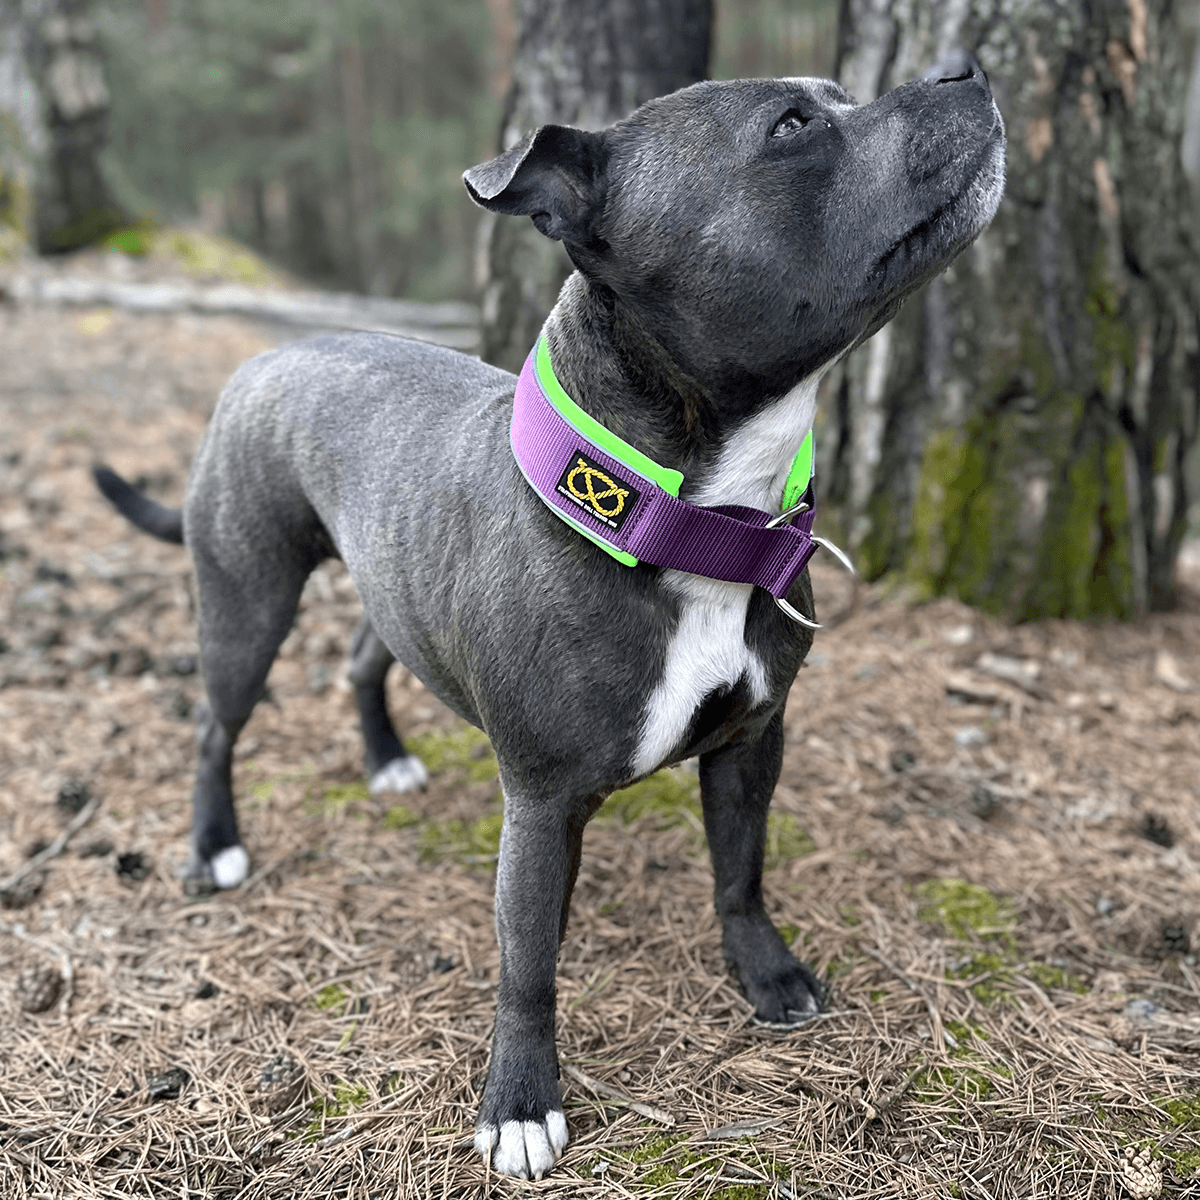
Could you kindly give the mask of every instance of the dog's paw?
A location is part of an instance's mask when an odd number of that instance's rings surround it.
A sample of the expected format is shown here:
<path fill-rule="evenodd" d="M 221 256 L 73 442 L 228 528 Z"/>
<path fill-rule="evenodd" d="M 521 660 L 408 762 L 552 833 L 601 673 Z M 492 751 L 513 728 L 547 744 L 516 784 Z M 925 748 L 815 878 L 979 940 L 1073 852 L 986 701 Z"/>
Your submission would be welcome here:
<path fill-rule="evenodd" d="M 428 774 L 424 765 L 417 756 L 409 754 L 394 759 L 370 777 L 368 786 L 371 796 L 387 792 L 405 792 L 424 789 L 428 780 Z"/>
<path fill-rule="evenodd" d="M 205 860 L 194 854 L 183 876 L 184 893 L 193 896 L 205 895 L 217 890 L 231 889 L 239 886 L 247 878 L 249 863 L 248 853 L 239 843 L 220 850 L 209 860 Z"/>
<path fill-rule="evenodd" d="M 539 1179 L 552 1168 L 568 1142 L 569 1137 L 565 1115 L 560 1109 L 546 1112 L 541 1121 L 507 1120 L 499 1124 L 481 1123 L 477 1128 L 474 1141 L 475 1149 L 498 1173 L 524 1179 Z"/>
<path fill-rule="evenodd" d="M 780 965 L 776 971 L 758 977 L 750 983 L 742 982 L 747 997 L 754 1006 L 756 1020 L 764 1024 L 789 1026 L 802 1024 L 823 1010 L 820 985 L 807 967 L 789 955 L 789 961 Z"/>

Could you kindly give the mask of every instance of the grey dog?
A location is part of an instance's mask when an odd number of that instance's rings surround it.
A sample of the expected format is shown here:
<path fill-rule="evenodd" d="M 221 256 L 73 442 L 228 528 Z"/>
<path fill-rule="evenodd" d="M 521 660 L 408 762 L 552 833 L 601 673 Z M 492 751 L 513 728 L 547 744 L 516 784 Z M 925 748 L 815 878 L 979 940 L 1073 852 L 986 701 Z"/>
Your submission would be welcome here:
<path fill-rule="evenodd" d="M 509 446 L 515 377 L 467 356 L 387 335 L 325 336 L 258 356 L 240 368 L 223 392 L 195 462 L 182 514 L 150 501 L 104 467 L 95 472 L 102 490 L 139 528 L 188 545 L 195 563 L 207 715 L 202 719 L 188 885 L 237 886 L 249 864 L 237 830 L 230 776 L 233 744 L 255 705 L 313 566 L 333 555 L 344 560 L 366 610 L 351 664 L 372 786 L 399 789 L 424 783 L 424 767 L 405 750 L 385 710 L 384 677 L 394 658 L 493 742 L 505 807 L 494 900 L 501 968 L 491 1061 L 474 1144 L 500 1173 L 540 1178 L 567 1145 L 555 1044 L 555 972 L 586 823 L 609 793 L 666 765 L 696 756 L 726 961 L 761 1020 L 793 1023 L 820 1009 L 820 984 L 790 953 L 763 910 L 761 879 L 767 809 L 781 766 L 785 698 L 813 636 L 757 588 L 614 559 L 555 516 L 525 481 Z M 496 213 L 529 216 L 544 236 L 562 240 L 575 266 L 544 329 L 558 379 L 579 407 L 654 460 L 684 473 L 682 497 L 698 505 L 737 505 L 776 513 L 794 454 L 814 422 L 818 382 L 829 365 L 891 318 L 904 298 L 963 250 L 994 215 L 1004 184 L 1004 129 L 982 69 L 960 53 L 918 79 L 861 108 L 833 81 L 792 79 L 701 83 L 651 102 L 600 133 L 546 125 L 463 177 L 474 200 Z M 807 571 L 787 596 L 796 611 L 813 612 Z"/>

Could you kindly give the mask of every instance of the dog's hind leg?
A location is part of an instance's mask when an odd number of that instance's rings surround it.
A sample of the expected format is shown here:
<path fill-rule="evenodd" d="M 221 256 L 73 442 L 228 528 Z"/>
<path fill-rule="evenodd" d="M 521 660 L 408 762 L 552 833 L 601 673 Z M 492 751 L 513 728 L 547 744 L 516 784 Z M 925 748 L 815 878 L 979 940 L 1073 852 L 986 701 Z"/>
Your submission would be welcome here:
<path fill-rule="evenodd" d="M 502 1174 L 536 1179 L 553 1166 L 569 1139 L 562 1103 L 555 1040 L 556 958 L 566 926 L 571 894 L 579 868 L 584 827 L 604 799 L 594 795 L 572 803 L 526 799 L 505 786 L 505 809 L 496 882 L 495 914 L 500 953 L 500 971 L 495 1026 L 488 1078 L 476 1126 L 475 1149 Z"/>
<path fill-rule="evenodd" d="M 420 759 L 406 750 L 389 716 L 386 703 L 385 679 L 394 657 L 365 619 L 355 634 L 349 675 L 354 687 L 364 741 L 368 784 L 371 794 L 409 791 L 423 788 L 427 781 L 427 772 Z"/>
<path fill-rule="evenodd" d="M 808 968 L 793 957 L 764 911 L 761 887 L 768 807 L 782 764 L 783 735 L 781 707 L 759 739 L 749 739 L 700 756 L 700 776 L 704 821 L 715 877 L 715 906 L 722 922 L 725 959 L 761 1020 L 776 1023 L 794 1023 L 821 1010 L 821 988 Z"/>
<path fill-rule="evenodd" d="M 197 537 L 191 540 L 199 598 L 200 658 L 208 702 L 200 721 L 198 769 L 193 797 L 191 853 L 184 880 L 185 890 L 192 894 L 238 886 L 246 876 L 249 860 L 238 833 L 231 774 L 233 750 L 238 735 L 264 692 L 267 675 L 282 641 L 290 630 L 305 579 L 322 554 L 306 553 L 292 557 L 282 545 L 269 556 L 246 555 L 244 561 L 254 564 L 250 569 L 234 570 Z"/>

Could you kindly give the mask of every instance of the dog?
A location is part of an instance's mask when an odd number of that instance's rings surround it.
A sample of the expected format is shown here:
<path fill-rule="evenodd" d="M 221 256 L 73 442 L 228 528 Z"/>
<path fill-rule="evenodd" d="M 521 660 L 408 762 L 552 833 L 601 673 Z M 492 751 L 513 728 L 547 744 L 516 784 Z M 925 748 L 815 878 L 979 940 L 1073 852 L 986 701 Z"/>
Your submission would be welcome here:
<path fill-rule="evenodd" d="M 188 888 L 234 888 L 247 874 L 229 773 L 235 740 L 259 698 L 310 571 L 331 555 L 344 560 L 366 612 L 350 664 L 373 790 L 422 786 L 425 768 L 406 750 L 385 709 L 384 675 L 398 659 L 459 715 L 488 734 L 498 761 L 505 802 L 494 898 L 501 967 L 491 1059 L 474 1145 L 499 1173 L 540 1179 L 568 1144 L 555 1045 L 555 972 L 587 821 L 610 793 L 670 764 L 696 756 L 726 962 L 762 1021 L 797 1023 L 821 1009 L 821 985 L 791 954 L 763 910 L 761 883 L 767 810 L 782 762 L 784 701 L 812 639 L 811 492 L 786 498 L 815 415 L 818 382 L 831 364 L 882 326 L 910 293 L 947 266 L 993 217 L 1004 186 L 1004 128 L 980 64 L 964 53 L 863 107 L 834 82 L 812 79 L 704 82 L 652 101 L 600 133 L 547 125 L 463 176 L 472 199 L 493 213 L 530 217 L 542 235 L 562 241 L 574 267 L 521 379 L 462 354 L 396 337 L 361 333 L 320 337 L 250 359 L 225 387 L 195 461 L 182 512 L 158 505 L 100 466 L 99 488 L 139 528 L 189 547 L 195 563 L 206 711 L 201 719 Z M 627 531 L 655 505 L 729 534 L 710 568 L 707 545 L 680 547 Z M 782 573 L 728 567 L 747 545 L 771 544 L 790 556 Z"/>

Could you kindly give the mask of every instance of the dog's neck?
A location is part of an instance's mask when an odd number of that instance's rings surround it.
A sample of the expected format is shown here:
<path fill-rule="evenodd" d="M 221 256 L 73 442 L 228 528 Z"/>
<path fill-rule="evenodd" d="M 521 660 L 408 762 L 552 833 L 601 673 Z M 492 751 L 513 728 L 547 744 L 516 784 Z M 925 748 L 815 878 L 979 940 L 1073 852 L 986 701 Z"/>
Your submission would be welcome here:
<path fill-rule="evenodd" d="M 728 398 L 712 395 L 703 381 L 687 375 L 620 305 L 577 273 L 569 279 L 545 328 L 555 373 L 569 396 L 595 420 L 657 462 L 684 473 L 683 498 L 707 506 L 735 504 L 778 513 L 787 476 L 798 449 L 812 425 L 816 409 L 816 393 L 823 369 L 813 373 L 785 394 L 759 403 L 749 413 L 730 411 Z"/>

